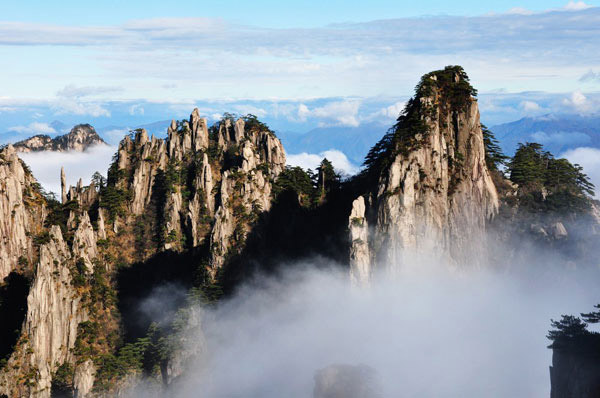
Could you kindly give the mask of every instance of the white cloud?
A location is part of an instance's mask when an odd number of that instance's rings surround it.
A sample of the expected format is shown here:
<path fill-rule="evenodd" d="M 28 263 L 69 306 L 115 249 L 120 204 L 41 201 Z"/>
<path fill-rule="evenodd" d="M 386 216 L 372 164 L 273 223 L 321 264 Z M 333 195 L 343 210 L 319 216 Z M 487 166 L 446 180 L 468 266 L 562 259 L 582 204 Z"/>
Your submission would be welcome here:
<path fill-rule="evenodd" d="M 144 115 L 144 108 L 139 104 L 133 104 L 129 109 L 129 114 L 133 116 L 134 115 Z"/>
<path fill-rule="evenodd" d="M 550 318 L 560 319 L 560 314 L 580 313 L 596 303 L 594 284 L 597 273 L 564 271 L 540 253 L 522 253 L 527 262 L 507 258 L 502 267 L 484 267 L 476 272 L 472 263 L 459 263 L 461 272 L 449 272 L 450 266 L 438 256 L 435 260 L 413 255 L 408 250 L 403 254 L 404 266 L 382 261 L 369 288 L 359 289 L 350 285 L 347 273 L 331 271 L 342 267 L 321 261 L 281 264 L 276 277 L 264 278 L 259 275 L 249 284 L 241 287 L 231 299 L 201 312 L 203 335 L 188 340 L 201 341 L 211 355 L 203 355 L 179 381 L 173 394 L 181 398 L 197 397 L 199 390 L 209 397 L 313 397 L 315 372 L 332 364 L 365 365 L 374 370 L 373 384 L 377 392 L 360 396 L 406 397 L 548 397 L 550 393 L 548 370 L 552 354 L 544 337 L 550 327 Z"/>
<path fill-rule="evenodd" d="M 15 126 L 8 128 L 8 131 L 11 131 L 23 134 L 52 134 L 57 133 L 55 129 L 46 123 L 37 122 L 33 122 L 26 126 Z"/>
<path fill-rule="evenodd" d="M 124 128 L 122 129 L 114 129 L 103 132 L 102 135 L 103 139 L 105 139 L 108 143 L 115 144 L 119 143 L 124 137 L 125 135 L 129 134 L 130 128 Z"/>
<path fill-rule="evenodd" d="M 119 87 L 96 86 L 92 86 L 78 87 L 72 84 L 66 86 L 55 94 L 59 97 L 74 98 L 78 98 L 92 96 L 101 94 L 112 93 L 123 91 L 123 89 Z"/>
<path fill-rule="evenodd" d="M 383 122 L 387 123 L 391 121 L 396 120 L 404 109 L 406 105 L 406 101 L 399 101 L 391 105 L 383 108 L 378 111 L 374 112 L 366 117 L 364 121 L 371 121 L 380 119 L 384 118 Z"/>
<path fill-rule="evenodd" d="M 239 105 L 235 105 L 234 104 L 233 109 L 242 115 L 248 114 L 252 114 L 260 118 L 265 116 L 267 115 L 267 111 L 265 109 L 261 108 L 248 104 L 241 104 Z"/>
<path fill-rule="evenodd" d="M 529 15 L 533 14 L 533 11 L 526 9 L 522 7 L 513 7 L 507 11 L 507 14 L 512 15 Z"/>
<path fill-rule="evenodd" d="M 309 117 L 319 119 L 318 125 L 322 127 L 327 126 L 343 126 L 356 127 L 360 125 L 358 118 L 358 113 L 360 105 L 360 100 L 345 100 L 341 101 L 330 102 L 322 106 L 311 109 L 304 104 L 299 104 L 297 113 L 299 121 L 306 121 Z"/>
<path fill-rule="evenodd" d="M 539 104 L 533 101 L 523 101 L 520 103 L 520 107 L 525 111 L 539 111 L 541 108 Z"/>
<path fill-rule="evenodd" d="M 588 147 L 581 147 L 567 151 L 559 156 L 562 158 L 566 158 L 572 163 L 576 163 L 583 167 L 583 170 L 588 176 L 596 188 L 596 198 L 600 198 L 600 149 Z"/>
<path fill-rule="evenodd" d="M 573 108 L 574 111 L 581 113 L 588 113 L 594 110 L 594 104 L 580 91 L 576 91 L 571 94 L 570 98 L 563 100 L 563 105 Z"/>
<path fill-rule="evenodd" d="M 306 152 L 298 154 L 287 154 L 287 164 L 293 166 L 299 166 L 305 169 L 310 169 L 315 170 L 324 158 L 327 158 L 333 165 L 335 169 L 341 171 L 346 174 L 352 175 L 358 172 L 359 168 L 350 162 L 344 153 L 338 150 L 332 149 L 316 154 L 306 153 Z"/>
<path fill-rule="evenodd" d="M 443 16 L 393 19 L 302 29 L 284 29 L 240 26 L 202 18 L 167 18 L 132 21 L 121 25 L 75 27 L 63 25 L 0 22 L 0 43 L 16 46 L 44 46 L 61 52 L 61 57 L 75 61 L 61 64 L 65 69 L 58 77 L 51 74 L 51 66 L 31 79 L 29 92 L 56 90 L 55 84 L 65 88 L 59 92 L 65 98 L 78 98 L 105 93 L 114 85 L 127 88 L 127 93 L 138 99 L 168 95 L 174 98 L 189 98 L 190 93 L 222 98 L 233 95 L 248 98 L 249 94 L 262 98 L 277 96 L 300 98 L 363 95 L 395 95 L 408 93 L 423 72 L 461 60 L 481 91 L 501 86 L 511 91 L 550 89 L 557 91 L 573 90 L 572 82 L 564 77 L 572 76 L 573 60 L 577 60 L 577 68 L 596 66 L 599 46 L 598 8 L 584 9 L 585 3 L 577 1 L 567 4 L 567 10 L 530 14 L 525 9 L 512 9 L 512 14 L 460 17 Z M 19 96 L 24 94 L 18 77 L 33 75 L 30 59 L 14 56 L 16 65 L 0 84 L 7 95 Z M 72 86 L 68 76 L 74 76 L 80 81 L 98 82 L 99 86 Z M 355 126 L 357 119 L 351 116 L 333 123 Z M 543 74 L 542 79 L 525 79 L 520 75 Z M 404 66 L 390 74 L 390 65 Z M 143 76 L 144 84 L 130 84 Z M 231 53 L 239 56 L 236 62 L 231 62 Z M 203 77 L 183 83 L 190 76 Z M 45 51 L 41 48 L 32 49 L 33 54 Z M 139 59 L 153 59 L 140 64 Z M 85 46 L 82 50 L 68 46 Z M 164 87 L 172 87 L 166 94 Z M 459 38 L 448 41 L 447 37 Z"/>
<path fill-rule="evenodd" d="M 580 77 L 579 81 L 584 82 L 592 82 L 597 81 L 595 82 L 600 82 L 600 72 L 594 72 L 594 71 L 590 69 L 590 70 Z"/>
<path fill-rule="evenodd" d="M 304 104 L 300 104 L 297 111 L 298 117 L 300 121 L 306 121 L 308 116 L 310 115 L 310 111 L 308 107 Z"/>
<path fill-rule="evenodd" d="M 111 115 L 110 111 L 103 107 L 100 103 L 90 102 L 84 102 L 65 98 L 54 103 L 52 107 L 57 115 L 67 114 L 80 115 L 87 115 L 95 117 L 105 116 L 106 117 L 110 117 Z"/>
<path fill-rule="evenodd" d="M 89 185 L 93 172 L 98 171 L 105 176 L 116 149 L 115 147 L 104 145 L 100 145 L 90 148 L 84 152 L 59 152 L 49 151 L 25 153 L 20 153 L 19 155 L 31 169 L 38 182 L 48 191 L 54 192 L 60 196 L 60 169 L 64 166 L 68 185 L 76 185 L 78 180 L 82 177 L 84 185 Z"/>
<path fill-rule="evenodd" d="M 584 3 L 586 2 L 580 1 L 573 1 L 571 0 L 565 5 L 563 9 L 565 10 L 572 11 L 578 11 L 588 9 L 588 8 L 592 8 L 594 6 Z"/>

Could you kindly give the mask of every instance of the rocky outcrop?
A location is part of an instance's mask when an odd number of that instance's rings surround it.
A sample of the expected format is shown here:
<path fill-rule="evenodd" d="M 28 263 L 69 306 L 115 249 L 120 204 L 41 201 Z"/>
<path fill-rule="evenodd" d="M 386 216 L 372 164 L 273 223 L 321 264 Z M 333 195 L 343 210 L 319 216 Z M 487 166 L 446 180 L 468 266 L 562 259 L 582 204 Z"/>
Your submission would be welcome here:
<path fill-rule="evenodd" d="M 84 398 L 88 396 L 92 390 L 94 382 L 94 378 L 96 370 L 93 361 L 88 359 L 77 365 L 74 374 L 73 378 L 74 396 L 76 398 Z"/>
<path fill-rule="evenodd" d="M 23 275 L 30 275 L 32 280 L 27 299 L 25 318 L 20 331 L 20 336 L 6 364 L 0 371 L 0 395 L 24 397 L 49 397 L 53 375 L 62 364 L 74 362 L 73 347 L 75 343 L 79 323 L 87 319 L 87 310 L 83 308 L 81 294 L 73 284 L 73 272 L 78 272 L 77 262 L 82 261 L 88 273 L 92 273 L 94 260 L 98 253 L 96 243 L 97 236 L 86 211 L 72 211 L 65 225 L 72 237 L 72 248 L 67 244 L 59 226 L 45 226 L 48 200 L 43 197 L 35 180 L 23 162 L 19 160 L 13 147 L 9 145 L 0 152 L 0 271 L 5 274 L 14 271 Z M 78 370 L 81 391 L 89 390 L 89 379 L 84 376 L 90 373 L 89 367 Z M 84 198 L 81 182 L 73 192 Z M 63 209 L 58 209 L 50 220 L 58 220 Z M 81 206 L 87 204 L 83 199 Z"/>
<path fill-rule="evenodd" d="M 369 230 L 365 212 L 366 208 L 364 198 L 365 197 L 361 196 L 352 203 L 352 209 L 349 220 L 349 227 L 351 247 L 350 258 L 350 274 L 353 283 L 357 285 L 370 281 L 370 253 L 368 243 Z"/>
<path fill-rule="evenodd" d="M 88 213 L 85 211 L 81 214 L 77 229 L 74 234 L 72 249 L 73 254 L 76 260 L 80 260 L 84 262 L 86 267 L 87 272 L 91 274 L 93 271 L 93 265 L 92 260 L 97 256 L 98 252 L 96 242 L 97 238 L 92 226 Z"/>
<path fill-rule="evenodd" d="M 219 127 L 219 145 L 233 146 L 239 150 L 241 159 L 241 167 L 231 172 L 225 171 L 221 177 L 220 200 L 220 205 L 216 212 L 214 227 L 210 236 L 210 243 L 212 250 L 209 265 L 213 275 L 224 263 L 229 251 L 244 242 L 250 226 L 250 221 L 257 218 L 258 214 L 271 208 L 271 200 L 272 182 L 285 167 L 285 152 L 280 142 L 271 132 L 253 128 L 247 130 L 244 120 L 240 119 L 235 122 L 233 129 L 228 121 Z"/>
<path fill-rule="evenodd" d="M 64 167 L 61 167 L 61 172 L 60 176 L 61 184 L 61 201 L 63 204 L 67 202 L 67 197 L 66 174 L 64 170 Z"/>
<path fill-rule="evenodd" d="M 18 152 L 58 151 L 60 152 L 71 151 L 83 152 L 90 147 L 97 145 L 106 145 L 105 141 L 100 137 L 92 126 L 88 124 L 81 124 L 76 126 L 67 134 L 52 138 L 47 135 L 37 135 L 27 139 L 18 142 L 13 145 Z"/>
<path fill-rule="evenodd" d="M 70 201 L 76 201 L 79 206 L 83 208 L 90 208 L 98 198 L 98 190 L 93 182 L 88 186 L 83 186 L 83 182 L 81 178 L 75 187 L 71 186 L 67 189 L 63 188 L 62 197 L 62 203 L 64 204 Z M 61 169 L 61 182 L 64 174 Z"/>
<path fill-rule="evenodd" d="M 23 266 L 33 261 L 35 253 L 32 243 L 32 238 L 40 233 L 45 215 L 44 201 L 37 189 L 37 184 L 34 178 L 24 164 L 18 157 L 14 148 L 9 145 L 0 151 L 0 281 L 4 279 L 10 272 L 19 266 Z"/>
<path fill-rule="evenodd" d="M 50 397 L 50 388 L 53 374 L 61 364 L 73 361 L 72 349 L 76 340 L 78 324 L 88 318 L 86 312 L 81 305 L 81 298 L 71 284 L 71 275 L 69 267 L 73 265 L 73 257 L 63 238 L 59 226 L 53 226 L 50 231 L 50 241 L 40 247 L 40 257 L 27 301 L 27 313 L 20 339 L 13 354 L 0 374 L 0 392 L 9 396 L 30 397 Z"/>
<path fill-rule="evenodd" d="M 285 167 L 285 152 L 280 142 L 266 126 L 254 119 L 239 119 L 235 121 L 225 117 L 209 134 L 206 119 L 199 116 L 199 111 L 195 109 L 188 120 L 178 123 L 173 120 L 167 131 L 167 140 L 149 138 L 144 130 L 136 131 L 133 137 L 127 137 L 120 143 L 117 158 L 111 175 L 120 175 L 115 184 L 118 188 L 130 193 L 131 198 L 127 204 L 129 216 L 123 221 L 130 224 L 151 206 L 163 224 L 158 241 L 163 242 L 160 249 L 181 250 L 185 247 L 197 247 L 209 239 L 210 252 L 209 267 L 212 276 L 223 265 L 229 251 L 241 247 L 250 226 L 260 212 L 269 210 L 271 203 L 272 182 Z"/>
<path fill-rule="evenodd" d="M 458 260 L 474 247 L 485 247 L 472 242 L 483 240 L 486 223 L 498 212 L 498 196 L 485 162 L 485 152 L 477 102 L 472 95 L 473 91 L 463 70 L 458 67 L 449 67 L 444 70 L 430 73 L 423 77 L 414 96 L 392 130 L 376 147 L 382 153 L 375 153 L 371 168 L 378 178 L 378 185 L 371 190 L 368 222 L 374 230 L 369 234 L 369 244 L 371 248 L 371 267 L 378 263 L 395 269 L 406 261 L 405 254 L 416 249 L 447 254 L 448 259 Z M 352 234 L 359 232 L 351 229 Z"/>

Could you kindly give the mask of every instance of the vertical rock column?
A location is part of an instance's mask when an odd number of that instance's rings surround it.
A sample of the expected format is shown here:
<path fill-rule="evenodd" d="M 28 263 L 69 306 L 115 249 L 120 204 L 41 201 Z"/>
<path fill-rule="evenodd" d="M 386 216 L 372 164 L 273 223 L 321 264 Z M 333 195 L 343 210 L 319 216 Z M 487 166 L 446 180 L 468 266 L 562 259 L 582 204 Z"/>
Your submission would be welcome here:
<path fill-rule="evenodd" d="M 350 273 L 352 282 L 356 285 L 363 286 L 369 283 L 371 272 L 370 259 L 370 255 L 368 243 L 368 226 L 365 214 L 366 209 L 365 204 L 364 197 L 362 195 L 353 202 L 351 214 L 349 218 L 349 230 L 351 243 L 350 260 Z"/>
<path fill-rule="evenodd" d="M 61 167 L 61 177 L 60 175 L 61 181 L 61 200 L 63 204 L 67 202 L 67 194 L 66 179 L 66 175 L 64 169 L 64 167 Z"/>

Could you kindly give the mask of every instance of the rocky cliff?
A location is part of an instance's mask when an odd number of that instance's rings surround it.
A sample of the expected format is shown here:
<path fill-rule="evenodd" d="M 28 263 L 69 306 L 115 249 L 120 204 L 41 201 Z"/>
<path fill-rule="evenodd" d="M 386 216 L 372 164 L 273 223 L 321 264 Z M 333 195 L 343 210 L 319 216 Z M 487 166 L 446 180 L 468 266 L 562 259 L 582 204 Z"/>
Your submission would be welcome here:
<path fill-rule="evenodd" d="M 42 226 L 46 211 L 44 199 L 39 192 L 37 182 L 25 164 L 19 159 L 13 146 L 9 145 L 0 152 L 0 280 L 4 279 L 11 271 L 19 267 L 26 267 L 36 256 L 33 243 L 34 237 L 42 232 Z"/>
<path fill-rule="evenodd" d="M 171 123 L 165 140 L 149 137 L 143 129 L 123 138 L 107 177 L 85 187 L 82 180 L 74 187 L 65 187 L 65 172 L 61 170 L 62 202 L 44 197 L 39 186 L 11 145 L 0 151 L 0 174 L 1 178 L 0 270 L 3 278 L 12 273 L 25 275 L 30 282 L 26 298 L 26 311 L 17 340 L 0 368 L 0 394 L 27 397 L 49 397 L 52 392 L 74 393 L 81 398 L 94 392 L 99 393 L 129 389 L 142 372 L 144 359 L 128 354 L 131 347 L 147 347 L 147 340 L 134 340 L 117 352 L 115 347 L 124 345 L 121 337 L 128 320 L 120 321 L 119 311 L 127 312 L 127 298 L 117 304 L 117 289 L 132 291 L 119 278 L 120 268 L 136 262 L 144 275 L 152 275 L 152 270 L 144 270 L 145 263 L 164 251 L 195 266 L 179 279 L 186 285 L 191 279 L 200 287 L 217 283 L 219 270 L 227 264 L 228 258 L 243 249 L 247 235 L 260 215 L 271 208 L 272 184 L 285 167 L 285 153 L 280 142 L 269 128 L 252 116 L 235 119 L 229 116 L 210 128 L 195 109 L 188 120 Z M 167 324 L 160 326 L 173 333 L 169 338 L 170 360 L 157 363 L 161 379 L 168 384 L 183 372 L 183 365 L 194 353 L 178 350 L 193 324 L 199 324 L 195 310 L 188 309 L 184 328 L 175 334 Z M 64 141 L 66 146 L 52 146 L 53 150 L 82 149 L 90 129 L 76 127 Z M 169 272 L 161 260 L 156 260 L 162 272 Z M 139 310 L 134 301 L 133 311 Z"/>
<path fill-rule="evenodd" d="M 12 349 L 12 354 L 6 359 L 0 371 L 0 392 L 10 396 L 30 396 L 49 397 L 53 374 L 62 363 L 73 362 L 74 357 L 71 351 L 75 342 L 78 325 L 87 318 L 86 310 L 82 307 L 83 297 L 73 286 L 73 269 L 77 268 L 77 261 L 85 261 L 90 274 L 92 266 L 91 262 L 96 256 L 96 236 L 86 212 L 80 213 L 71 212 L 73 232 L 73 242 L 69 247 L 63 238 L 63 234 L 59 225 L 47 225 L 51 209 L 47 198 L 42 195 L 39 186 L 27 168 L 18 157 L 13 147 L 9 145 L 0 152 L 2 191 L 0 197 L 1 221 L 0 259 L 2 266 L 2 280 L 8 275 L 22 275 L 31 281 L 26 298 L 26 312 L 19 336 Z M 21 325 L 6 325 L 6 327 L 18 327 Z M 1 344 L 10 344 L 4 340 Z"/>
<path fill-rule="evenodd" d="M 439 254 L 448 253 L 448 258 L 459 260 L 473 247 L 472 242 L 483 239 L 486 223 L 498 212 L 498 195 L 485 161 L 485 150 L 475 90 L 470 85 L 467 76 L 460 67 L 448 67 L 423 76 L 412 98 L 397 123 L 371 151 L 367 158 L 365 174 L 370 181 L 369 192 L 355 202 L 350 217 L 352 275 L 363 282 L 376 266 L 390 267 L 394 270 L 405 261 L 404 255 L 413 249 L 428 250 Z"/>
<path fill-rule="evenodd" d="M 241 248 L 251 224 L 256 220 L 258 215 L 270 209 L 272 183 L 285 166 L 285 152 L 280 142 L 266 126 L 254 118 L 236 119 L 226 118 L 209 130 L 205 119 L 199 117 L 198 110 L 194 110 L 188 121 L 171 123 L 166 140 L 150 138 L 144 130 L 136 131 L 132 137 L 127 137 L 120 143 L 116 160 L 109 173 L 109 183 L 121 192 L 127 192 L 128 198 L 123 205 L 127 212 L 113 212 L 115 229 L 119 224 L 130 225 L 146 217 L 148 231 L 154 238 L 157 250 L 174 250 L 179 251 L 208 244 L 209 250 L 207 269 L 212 278 L 224 263 L 228 254 Z M 153 220 L 147 220 L 148 213 L 154 214 Z"/>
<path fill-rule="evenodd" d="M 77 151 L 81 152 L 92 146 L 106 144 L 91 125 L 87 124 L 75 125 L 68 134 L 62 135 L 52 138 L 47 135 L 37 135 L 18 142 L 14 144 L 14 148 L 19 152 L 55 151 L 63 152 L 68 151 Z"/>

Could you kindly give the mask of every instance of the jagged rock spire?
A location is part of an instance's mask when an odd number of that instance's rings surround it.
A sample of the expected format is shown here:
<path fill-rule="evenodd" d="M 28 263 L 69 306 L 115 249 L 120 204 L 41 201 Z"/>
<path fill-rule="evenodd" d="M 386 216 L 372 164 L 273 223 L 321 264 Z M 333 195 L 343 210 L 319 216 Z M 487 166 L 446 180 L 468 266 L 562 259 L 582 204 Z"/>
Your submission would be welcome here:
<path fill-rule="evenodd" d="M 61 182 L 61 200 L 63 204 L 67 202 L 67 194 L 66 179 L 66 175 L 64 169 L 64 167 L 61 167 L 61 176 L 60 174 Z"/>
<path fill-rule="evenodd" d="M 372 149 L 367 158 L 367 171 L 377 184 L 369 188 L 370 194 L 369 224 L 374 228 L 368 232 L 369 246 L 379 249 L 371 251 L 371 267 L 377 266 L 388 267 L 394 270 L 408 262 L 407 254 L 415 250 L 441 257 L 460 264 L 463 258 L 480 259 L 484 257 L 470 252 L 483 247 L 485 225 L 498 211 L 498 196 L 485 161 L 485 150 L 476 93 L 469 83 L 466 73 L 459 67 L 449 67 L 424 75 L 417 88 L 415 97 L 411 99 L 392 130 Z M 355 240 L 355 235 L 367 232 L 351 227 L 353 255 L 364 253 L 360 240 Z M 364 258 L 360 257 L 356 270 L 365 267 Z M 361 213 L 356 202 L 352 213 Z M 474 246 L 474 240 L 481 243 Z"/>

